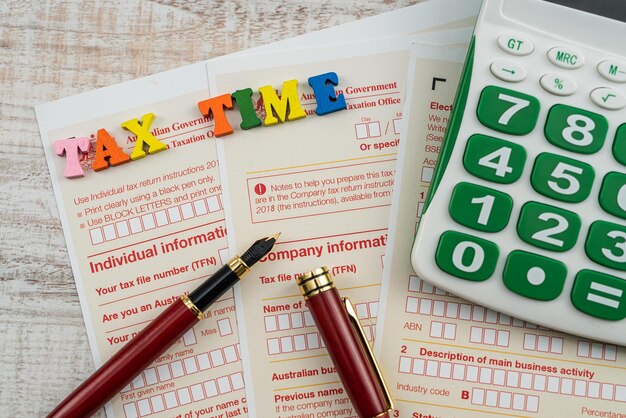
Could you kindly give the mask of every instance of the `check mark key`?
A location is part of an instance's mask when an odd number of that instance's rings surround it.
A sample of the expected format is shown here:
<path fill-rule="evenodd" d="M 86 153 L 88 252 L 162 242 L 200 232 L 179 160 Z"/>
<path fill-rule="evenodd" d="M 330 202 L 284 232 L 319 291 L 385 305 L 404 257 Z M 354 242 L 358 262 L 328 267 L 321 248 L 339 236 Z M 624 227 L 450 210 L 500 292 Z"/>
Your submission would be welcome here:
<path fill-rule="evenodd" d="M 611 110 L 618 110 L 624 108 L 626 105 L 626 99 L 621 93 L 616 90 L 610 88 L 603 87 L 594 89 L 590 94 L 590 97 L 593 103 L 600 107 L 604 109 Z"/>

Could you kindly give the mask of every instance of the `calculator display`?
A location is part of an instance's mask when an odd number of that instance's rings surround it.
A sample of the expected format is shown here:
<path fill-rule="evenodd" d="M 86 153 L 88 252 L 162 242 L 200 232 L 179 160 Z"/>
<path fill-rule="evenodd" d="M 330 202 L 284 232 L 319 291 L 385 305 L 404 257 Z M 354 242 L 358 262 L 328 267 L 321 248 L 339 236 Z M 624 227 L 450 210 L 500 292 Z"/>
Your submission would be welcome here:
<path fill-rule="evenodd" d="M 626 9 L 623 0 L 545 0 L 547 1 L 576 9 L 586 12 L 625 22 L 626 22 Z"/>

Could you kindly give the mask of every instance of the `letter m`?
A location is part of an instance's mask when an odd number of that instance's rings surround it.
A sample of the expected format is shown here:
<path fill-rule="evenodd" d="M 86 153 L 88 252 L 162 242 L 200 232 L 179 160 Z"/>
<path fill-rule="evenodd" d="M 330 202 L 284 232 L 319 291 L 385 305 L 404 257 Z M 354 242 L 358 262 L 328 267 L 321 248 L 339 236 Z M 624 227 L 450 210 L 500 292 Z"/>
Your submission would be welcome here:
<path fill-rule="evenodd" d="M 610 74 L 615 76 L 616 75 L 618 70 L 618 66 L 614 65 L 610 65 L 609 71 L 609 75 Z"/>
<path fill-rule="evenodd" d="M 282 93 L 280 99 L 277 95 L 272 86 L 264 86 L 258 89 L 262 97 L 266 112 L 266 117 L 264 122 L 265 126 L 269 126 L 277 124 L 279 120 L 282 122 L 295 120 L 306 117 L 306 114 L 302 108 L 298 97 L 297 88 L 297 80 L 288 80 L 283 83 Z"/>

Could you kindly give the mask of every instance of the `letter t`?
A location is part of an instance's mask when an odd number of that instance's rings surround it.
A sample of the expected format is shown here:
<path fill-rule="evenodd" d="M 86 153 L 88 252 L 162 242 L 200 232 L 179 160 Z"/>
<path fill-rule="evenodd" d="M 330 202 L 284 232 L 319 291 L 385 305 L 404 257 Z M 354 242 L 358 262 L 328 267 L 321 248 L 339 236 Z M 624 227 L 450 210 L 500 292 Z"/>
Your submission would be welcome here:
<path fill-rule="evenodd" d="M 55 153 L 59 156 L 63 156 L 65 153 L 66 159 L 66 165 L 64 175 L 67 178 L 75 178 L 84 176 L 84 172 L 81 166 L 78 158 L 79 156 L 79 149 L 83 154 L 89 151 L 89 138 L 85 137 L 80 137 L 78 138 L 69 138 L 55 141 L 54 143 Z"/>

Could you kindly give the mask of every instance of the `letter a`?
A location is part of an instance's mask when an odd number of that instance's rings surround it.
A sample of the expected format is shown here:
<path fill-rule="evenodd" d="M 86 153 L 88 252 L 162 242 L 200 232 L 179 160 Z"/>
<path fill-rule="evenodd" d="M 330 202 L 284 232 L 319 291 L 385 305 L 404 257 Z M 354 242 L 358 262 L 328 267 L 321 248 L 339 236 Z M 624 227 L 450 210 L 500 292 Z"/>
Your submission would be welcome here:
<path fill-rule="evenodd" d="M 69 138 L 55 141 L 54 143 L 55 153 L 59 156 L 63 156 L 65 153 L 66 159 L 66 165 L 64 175 L 67 178 L 75 178 L 84 176 L 84 172 L 81 166 L 78 158 L 79 156 L 79 150 L 83 153 L 87 153 L 89 149 L 89 138 L 85 137 L 81 137 L 77 138 Z"/>
<path fill-rule="evenodd" d="M 121 128 L 128 130 L 137 136 L 135 147 L 130 157 L 133 160 L 144 158 L 147 155 L 143 148 L 144 142 L 149 145 L 148 153 L 151 154 L 167 150 L 167 146 L 156 139 L 149 131 L 151 125 L 155 117 L 154 113 L 149 113 L 142 116 L 142 123 L 140 124 L 138 119 L 132 119 L 122 123 Z"/>
<path fill-rule="evenodd" d="M 97 131 L 96 152 L 92 168 L 96 171 L 107 169 L 109 165 L 114 166 L 120 165 L 129 162 L 130 160 L 129 156 L 122 151 L 115 141 L 105 129 L 100 129 Z"/>
<path fill-rule="evenodd" d="M 266 112 L 266 117 L 264 123 L 265 126 L 271 126 L 277 124 L 279 119 L 282 123 L 286 120 L 290 121 L 300 119 L 306 117 L 306 114 L 301 107 L 298 96 L 297 89 L 298 81 L 294 79 L 285 81 L 282 89 L 281 98 L 278 98 L 277 94 L 272 86 L 264 86 L 258 89 L 262 96 Z"/>

